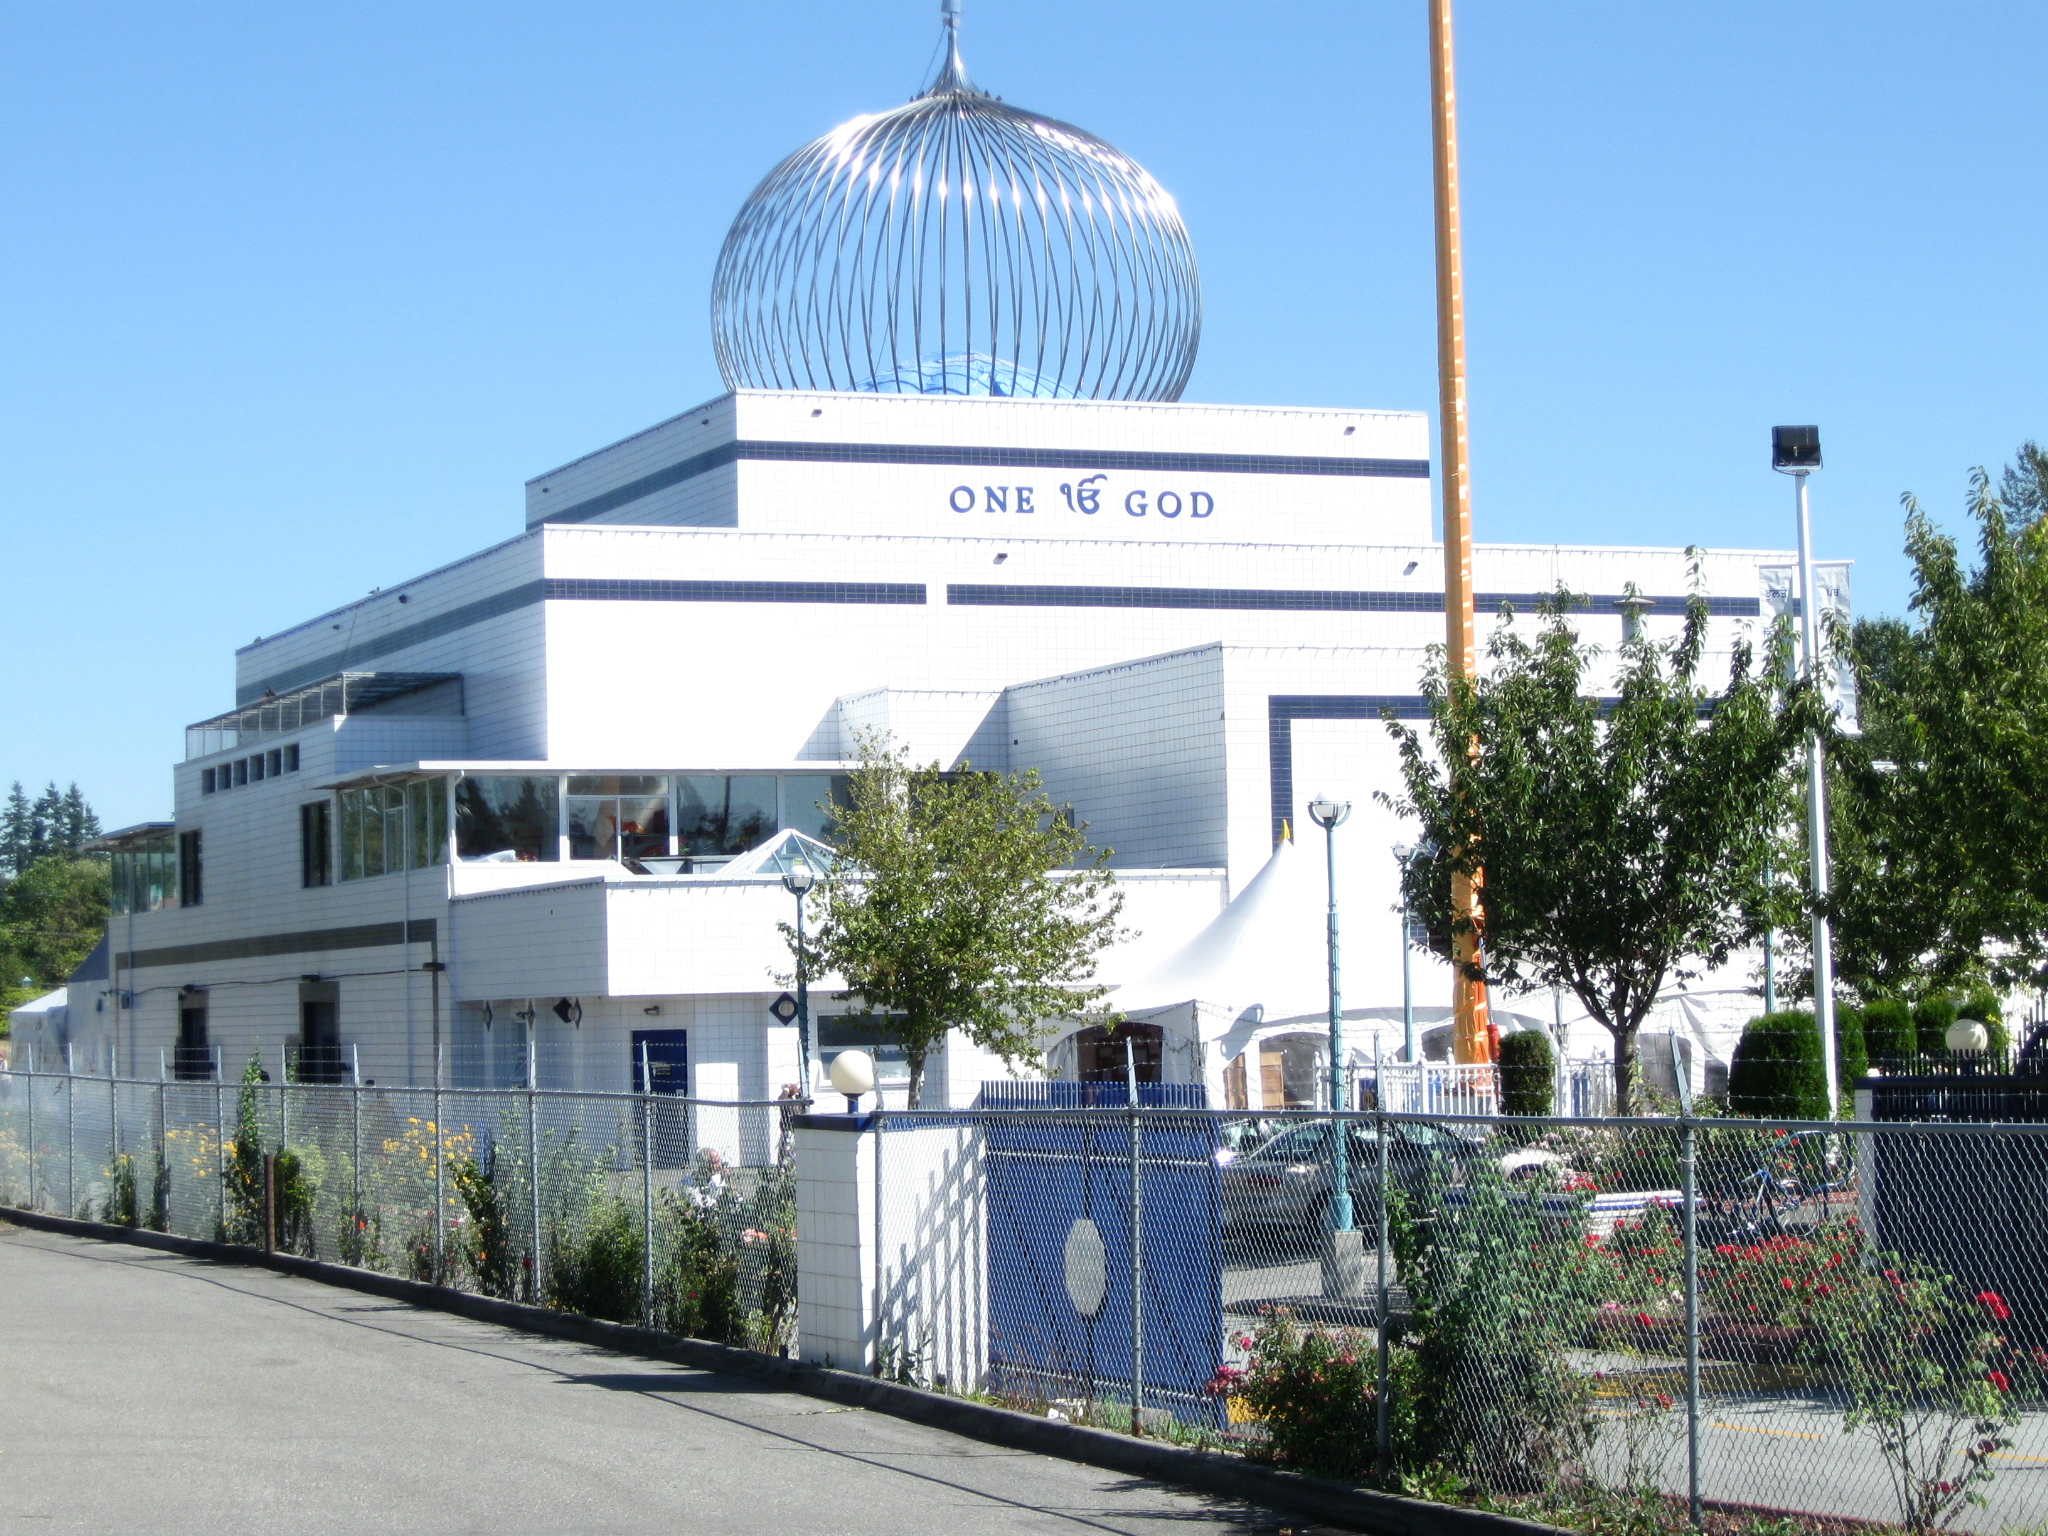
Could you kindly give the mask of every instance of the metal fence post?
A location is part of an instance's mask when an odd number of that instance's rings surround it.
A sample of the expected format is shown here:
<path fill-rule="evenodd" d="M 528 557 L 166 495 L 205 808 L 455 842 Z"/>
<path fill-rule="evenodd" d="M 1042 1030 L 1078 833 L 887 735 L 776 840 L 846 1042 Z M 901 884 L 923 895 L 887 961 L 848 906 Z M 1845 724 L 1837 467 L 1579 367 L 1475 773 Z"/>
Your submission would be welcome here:
<path fill-rule="evenodd" d="M 38 1209 L 38 1199 L 36 1179 L 36 1139 L 34 1050 L 31 1046 L 27 1074 L 28 1195 L 27 1205 L 30 1210 Z"/>
<path fill-rule="evenodd" d="M 875 1089 L 876 1107 L 873 1117 L 874 1199 L 873 1239 L 874 1243 L 872 1320 L 875 1343 L 874 1367 L 877 1374 L 881 1373 L 883 1337 L 883 1182 L 884 1098 L 879 1084 Z M 905 1346 L 908 1341 L 906 1328 Z"/>
<path fill-rule="evenodd" d="M 654 1281 L 654 1234 L 652 1172 L 654 1103 L 652 1094 L 647 1042 L 642 1040 L 640 1048 L 640 1116 L 642 1124 L 641 1148 L 643 1209 L 642 1324 L 651 1329 L 654 1325 L 653 1307 Z"/>
<path fill-rule="evenodd" d="M 1376 1465 L 1381 1478 L 1389 1476 L 1391 1465 L 1389 1385 L 1390 1370 L 1388 1261 L 1390 1240 L 1388 1130 L 1384 1109 L 1375 1113 L 1378 1219 L 1376 1438 Z"/>
<path fill-rule="evenodd" d="M 529 1150 L 531 1239 L 530 1265 L 531 1269 L 529 1301 L 539 1305 L 543 1294 L 541 1199 L 541 1172 L 538 1150 L 536 1052 L 530 1024 L 527 1042 L 527 1084 L 526 1103 Z"/>
<path fill-rule="evenodd" d="M 436 1060 L 436 1084 L 432 1096 L 432 1121 L 434 1141 L 434 1281 L 437 1285 L 445 1282 L 446 1268 L 444 1241 L 445 1232 L 443 1151 L 444 1141 L 442 1091 L 439 1085 L 439 1064 Z"/>
<path fill-rule="evenodd" d="M 288 1091 L 290 1079 L 288 1048 L 281 1042 L 280 1049 L 280 1067 L 279 1084 L 280 1120 L 279 1149 L 284 1149 L 289 1144 L 289 1096 Z"/>
<path fill-rule="evenodd" d="M 221 1080 L 221 1063 L 216 1046 L 215 1076 L 216 1080 L 216 1146 L 218 1221 L 219 1230 L 224 1238 L 226 1233 L 227 1171 L 225 1139 L 224 1086 Z"/>
<path fill-rule="evenodd" d="M 1700 1484 L 1700 1323 L 1697 1244 L 1696 1130 L 1689 1119 L 1681 1125 L 1681 1167 L 1683 1183 L 1685 1294 L 1688 1491 L 1690 1519 L 1694 1530 L 1704 1529 Z"/>
<path fill-rule="evenodd" d="M 118 1129 L 118 1081 L 112 1074 L 113 1064 L 110 1057 L 109 1100 L 110 1116 L 108 1138 L 110 1178 L 116 1172 L 120 1155 Z"/>
<path fill-rule="evenodd" d="M 363 1230 L 361 1095 L 363 1090 L 360 1069 L 359 1047 L 352 1047 L 353 1059 L 351 1103 L 352 1171 L 352 1209 L 350 1218 L 357 1226 L 358 1253 L 360 1257 Z"/>
<path fill-rule="evenodd" d="M 157 1164 L 161 1170 L 164 1183 L 164 1201 L 161 1214 L 166 1232 L 171 1226 L 169 1185 L 170 1177 L 168 1154 L 167 1092 L 165 1080 L 165 1063 L 160 1055 L 160 1073 L 156 1091 L 157 1126 L 158 1134 L 156 1140 Z M 152 1217 L 157 1214 L 155 1199 L 155 1170 L 152 1170 Z"/>
<path fill-rule="evenodd" d="M 67 1136 L 66 1187 L 66 1206 L 63 1214 L 69 1217 L 76 1217 L 75 1172 L 76 1084 L 72 1050 L 68 1042 L 65 1047 L 65 1116 Z"/>
<path fill-rule="evenodd" d="M 1130 1117 L 1130 1268 L 1131 1274 L 1132 1432 L 1136 1437 L 1144 1435 L 1143 1416 L 1144 1383 L 1143 1280 L 1142 1125 L 1136 1081 L 1133 1042 L 1127 1038 L 1126 1046 Z"/>

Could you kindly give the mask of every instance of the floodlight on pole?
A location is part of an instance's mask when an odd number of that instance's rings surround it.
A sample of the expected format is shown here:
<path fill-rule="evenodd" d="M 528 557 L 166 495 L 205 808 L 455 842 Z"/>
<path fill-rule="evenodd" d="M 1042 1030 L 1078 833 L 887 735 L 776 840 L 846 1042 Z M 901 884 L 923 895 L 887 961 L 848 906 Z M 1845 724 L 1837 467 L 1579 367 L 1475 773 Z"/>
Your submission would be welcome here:
<path fill-rule="evenodd" d="M 1812 923 L 1813 994 L 1825 1072 L 1828 1118 L 1838 1118 L 1840 1085 L 1835 1028 L 1835 1006 L 1831 926 L 1822 909 L 1831 889 L 1827 827 L 1824 749 L 1817 731 L 1807 742 L 1807 812 L 1811 886 L 1816 905 Z M 1823 465 L 1818 427 L 1810 426 L 1774 426 L 1772 433 L 1772 468 L 1795 478 L 1799 576 L 1798 587 L 1802 667 L 1817 687 L 1820 673 L 1819 606 L 1812 559 L 1807 478 Z"/>
<path fill-rule="evenodd" d="M 799 1050 L 799 1097 L 807 1102 L 811 1096 L 812 1074 L 807 984 L 807 961 L 805 927 L 805 898 L 815 885 L 816 874 L 800 856 L 782 876 L 782 884 L 796 899 L 796 1016 Z"/>

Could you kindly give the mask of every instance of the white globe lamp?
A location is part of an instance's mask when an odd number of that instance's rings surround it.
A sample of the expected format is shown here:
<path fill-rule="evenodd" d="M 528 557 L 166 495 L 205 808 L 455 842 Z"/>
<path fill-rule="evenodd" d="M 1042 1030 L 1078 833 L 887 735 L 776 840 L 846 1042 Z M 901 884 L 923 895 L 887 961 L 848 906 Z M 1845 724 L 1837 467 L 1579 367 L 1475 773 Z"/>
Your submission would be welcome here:
<path fill-rule="evenodd" d="M 872 1057 L 865 1051 L 854 1049 L 840 1052 L 832 1059 L 828 1074 L 832 1089 L 847 1096 L 847 1113 L 858 1113 L 860 1096 L 873 1090 L 875 1083 L 875 1065 Z"/>

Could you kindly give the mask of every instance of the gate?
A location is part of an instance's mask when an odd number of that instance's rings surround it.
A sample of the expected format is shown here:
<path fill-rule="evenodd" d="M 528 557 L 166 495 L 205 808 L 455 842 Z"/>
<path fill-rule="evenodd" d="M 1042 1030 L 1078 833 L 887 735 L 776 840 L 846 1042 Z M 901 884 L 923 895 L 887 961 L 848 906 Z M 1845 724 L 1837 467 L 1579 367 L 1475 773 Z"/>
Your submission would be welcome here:
<path fill-rule="evenodd" d="M 1128 1091 L 1122 1084 L 989 1084 L 976 1107 L 1040 1113 L 991 1115 L 984 1122 L 988 1220 L 989 1370 L 995 1389 L 1040 1401 L 1112 1399 L 1160 1404 L 1184 1420 L 1216 1420 L 1218 1408 L 1206 1391 L 1222 1360 L 1222 1239 L 1217 1126 L 1200 1085 L 1138 1084 L 1142 1117 L 1127 1113 Z M 1134 1169 L 1138 1193 L 1137 1249 L 1132 1246 Z M 1134 1310 L 1133 1262 L 1142 1278 Z"/>

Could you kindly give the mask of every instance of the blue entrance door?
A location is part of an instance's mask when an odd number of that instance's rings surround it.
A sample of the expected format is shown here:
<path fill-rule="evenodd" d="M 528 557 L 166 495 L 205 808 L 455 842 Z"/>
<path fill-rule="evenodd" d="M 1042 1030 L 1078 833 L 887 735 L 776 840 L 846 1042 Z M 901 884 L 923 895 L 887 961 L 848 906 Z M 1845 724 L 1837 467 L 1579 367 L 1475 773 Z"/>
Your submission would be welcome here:
<path fill-rule="evenodd" d="M 635 1030 L 631 1036 L 631 1074 L 635 1092 L 688 1100 L 687 1030 Z M 654 1103 L 644 1106 L 650 1117 L 650 1133 L 653 1168 L 681 1168 L 689 1166 L 694 1149 L 689 1103 L 670 1103 Z"/>
<path fill-rule="evenodd" d="M 688 1075 L 687 1030 L 671 1030 L 638 1030 L 631 1033 L 631 1070 L 634 1092 L 688 1096 Z M 642 1077 L 643 1047 L 647 1080 Z"/>

